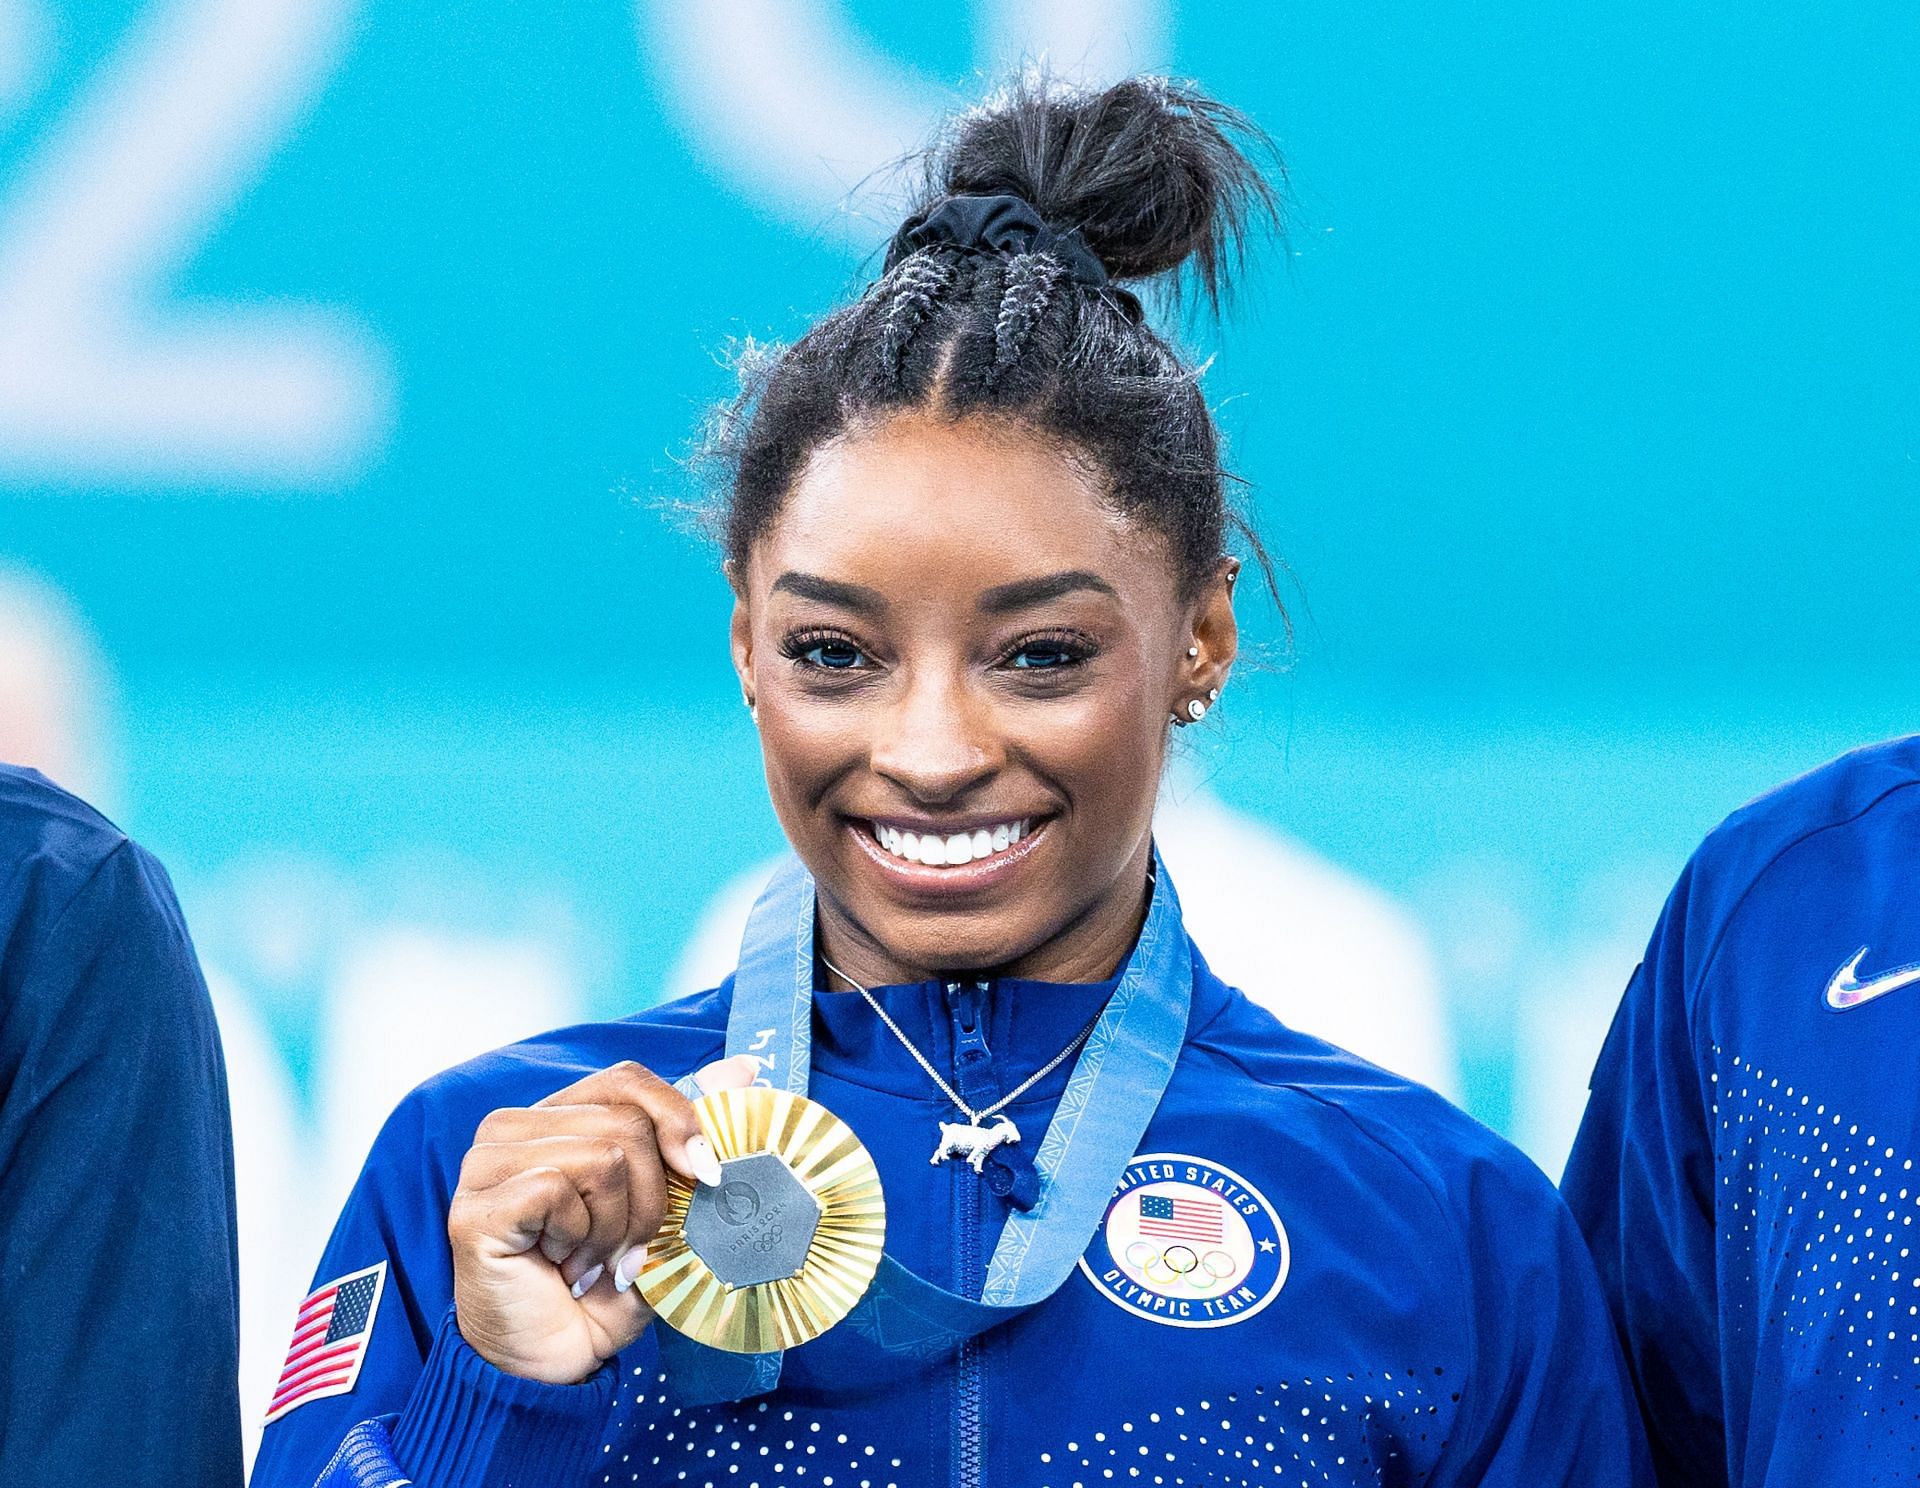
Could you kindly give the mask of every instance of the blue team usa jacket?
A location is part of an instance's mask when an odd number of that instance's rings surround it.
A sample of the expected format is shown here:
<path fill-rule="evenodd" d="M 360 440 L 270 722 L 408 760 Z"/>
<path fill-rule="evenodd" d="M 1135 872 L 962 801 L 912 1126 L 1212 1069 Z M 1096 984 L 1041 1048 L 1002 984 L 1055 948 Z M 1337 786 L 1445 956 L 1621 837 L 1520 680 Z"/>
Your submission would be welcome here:
<path fill-rule="evenodd" d="M 1858 751 L 1738 811 L 1706 840 L 1675 888 L 1605 1044 L 1564 1189 L 1588 1233 L 1631 1361 L 1662 1483 L 1696 1488 L 1862 1488 L 1920 1480 L 1920 1050 L 1920 738 Z"/>
<path fill-rule="evenodd" d="M 653 1330 L 586 1383 L 560 1388 L 503 1375 L 466 1347 L 452 1319 L 447 1214 L 461 1160 L 481 1119 L 495 1107 L 528 1105 L 591 1071 L 628 1058 L 675 1077 L 722 1056 L 734 983 L 618 1022 L 575 1027 L 493 1053 L 427 1082 L 389 1119 L 328 1245 L 256 1467 L 255 1488 L 416 1483 L 425 1488 L 575 1488 L 704 1483 L 735 1488 L 1068 1488 L 1106 1484 L 1391 1485 L 1632 1488 L 1645 1481 L 1645 1446 L 1602 1296 L 1579 1232 L 1552 1187 L 1522 1155 L 1430 1093 L 1283 1025 L 1212 975 L 1174 919 L 1177 978 L 1192 978 L 1185 1034 L 1168 1053 L 1172 1072 L 1130 1163 L 1090 1211 L 1099 1221 L 1063 1283 L 1036 1306 L 958 1347 L 914 1352 L 851 1321 L 788 1353 L 772 1392 L 710 1406 L 685 1403 Z M 857 995 L 825 993 L 813 999 L 810 1093 L 852 1125 L 874 1156 L 887 1194 L 887 1253 L 925 1280 L 977 1297 L 1009 1213 L 1032 1196 L 1031 1148 L 1069 1085 L 1064 1065 L 1009 1108 L 1025 1137 L 979 1175 L 960 1163 L 929 1164 L 940 1124 L 958 1116 Z M 1003 981 L 874 989 L 912 1043 L 976 1095 L 1014 1087 L 1082 1031 L 1116 986 Z"/>
<path fill-rule="evenodd" d="M 231 1124 L 214 1010 L 169 879 L 159 863 L 93 809 L 32 770 L 0 763 L 0 1485 L 94 1482 L 133 1488 L 237 1488 L 243 1475 L 237 1373 L 239 1299 Z"/>

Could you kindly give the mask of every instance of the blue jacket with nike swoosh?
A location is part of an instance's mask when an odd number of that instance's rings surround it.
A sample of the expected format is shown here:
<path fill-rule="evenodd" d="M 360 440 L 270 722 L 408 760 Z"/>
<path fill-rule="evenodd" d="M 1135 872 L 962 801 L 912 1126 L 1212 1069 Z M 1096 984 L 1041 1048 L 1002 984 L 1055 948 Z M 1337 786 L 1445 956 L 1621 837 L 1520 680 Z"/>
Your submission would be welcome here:
<path fill-rule="evenodd" d="M 757 1398 L 699 1407 L 676 1403 L 653 1330 L 584 1384 L 552 1387 L 501 1374 L 466 1346 L 453 1319 L 446 1216 L 461 1160 L 481 1119 L 497 1106 L 529 1104 L 591 1071 L 627 1058 L 674 1076 L 720 1056 L 733 984 L 622 1021 L 571 1028 L 490 1054 L 426 1083 L 389 1120 L 328 1246 L 295 1350 L 303 1360 L 282 1382 L 253 1481 L 256 1487 L 576 1488 L 671 1484 L 812 1488 L 1065 1488 L 1092 1484 L 1431 1485 L 1435 1488 L 1632 1488 L 1645 1482 L 1644 1443 L 1591 1263 L 1561 1200 L 1526 1158 L 1430 1093 L 1281 1025 L 1181 950 L 1193 980 L 1190 1017 L 1168 1087 L 1078 1266 L 1046 1301 L 960 1347 L 920 1356 L 889 1353 L 845 1325 L 787 1353 L 777 1388 Z M 949 1106 L 858 996 L 822 993 L 813 1000 L 811 1094 L 851 1124 L 873 1154 L 887 1191 L 887 1251 L 924 1278 L 976 1296 L 1019 1177 L 928 1162 Z M 1003 981 L 875 989 L 906 1035 L 957 1080 L 963 1043 L 974 1051 L 973 1088 L 1011 1089 L 1083 1030 L 1116 985 Z M 1063 1066 L 1009 1108 L 1029 1144 L 1044 1129 L 1069 1080 Z M 357 1301 L 344 1331 L 322 1321 L 349 1289 Z"/>
<path fill-rule="evenodd" d="M 1920 1051 L 1920 736 L 1857 751 L 1735 812 L 1706 840 L 1675 887 L 1605 1043 L 1564 1189 L 1591 1242 L 1636 1382 L 1660 1481 L 1671 1488 L 1861 1488 L 1920 1480 Z"/>

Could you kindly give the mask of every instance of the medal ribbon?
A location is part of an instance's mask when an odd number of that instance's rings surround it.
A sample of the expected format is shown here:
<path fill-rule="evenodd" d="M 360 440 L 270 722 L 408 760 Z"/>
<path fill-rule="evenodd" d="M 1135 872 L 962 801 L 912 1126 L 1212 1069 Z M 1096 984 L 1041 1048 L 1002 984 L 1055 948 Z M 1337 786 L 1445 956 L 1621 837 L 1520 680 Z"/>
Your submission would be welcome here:
<path fill-rule="evenodd" d="M 1177 896 L 1156 851 L 1153 894 L 1142 930 L 1115 990 L 1085 1043 L 1035 1158 L 1041 1193 L 1031 1210 L 1011 1213 L 990 1261 L 980 1301 L 932 1284 L 886 1254 L 868 1291 L 843 1322 L 886 1351 L 924 1357 L 939 1355 L 1044 1301 L 1064 1282 L 1083 1253 L 1166 1088 L 1185 1036 L 1192 990 L 1192 965 Z M 745 934 L 730 1009 L 725 1052 L 759 1059 L 768 1083 L 804 1097 L 809 1084 L 816 887 L 798 859 L 788 860 L 754 906 Z M 770 1391 L 777 1384 L 782 1354 L 740 1355 L 702 1345 L 658 1324 L 660 1351 L 676 1397 L 689 1406 L 740 1399 Z"/>

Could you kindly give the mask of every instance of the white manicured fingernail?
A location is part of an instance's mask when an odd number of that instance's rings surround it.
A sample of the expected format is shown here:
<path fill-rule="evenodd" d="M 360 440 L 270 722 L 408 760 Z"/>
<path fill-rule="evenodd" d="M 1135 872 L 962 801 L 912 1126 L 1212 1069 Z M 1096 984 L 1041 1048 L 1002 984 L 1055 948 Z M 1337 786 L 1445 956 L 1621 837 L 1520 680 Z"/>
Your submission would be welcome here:
<path fill-rule="evenodd" d="M 747 1055 L 737 1055 L 709 1064 L 694 1074 L 694 1082 L 704 1095 L 712 1095 L 723 1090 L 750 1086 L 759 1075 L 760 1067 L 757 1060 Z"/>
<path fill-rule="evenodd" d="M 645 1247 L 636 1247 L 627 1251 L 616 1263 L 614 1275 L 614 1285 L 617 1292 L 623 1294 L 631 1288 L 638 1273 L 644 1263 L 646 1255 Z"/>
<path fill-rule="evenodd" d="M 723 1180 L 721 1166 L 704 1137 L 696 1135 L 686 1142 L 687 1159 L 696 1179 L 708 1186 L 718 1186 Z"/>
<path fill-rule="evenodd" d="M 604 1262 L 594 1266 L 580 1276 L 570 1289 L 572 1297 L 577 1300 L 593 1287 L 605 1270 Z"/>

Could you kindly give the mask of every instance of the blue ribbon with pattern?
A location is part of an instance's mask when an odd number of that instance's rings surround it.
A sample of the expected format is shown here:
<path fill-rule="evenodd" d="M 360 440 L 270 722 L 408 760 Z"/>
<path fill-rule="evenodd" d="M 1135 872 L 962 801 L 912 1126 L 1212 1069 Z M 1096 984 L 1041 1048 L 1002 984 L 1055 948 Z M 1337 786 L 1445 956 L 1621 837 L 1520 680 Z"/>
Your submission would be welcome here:
<path fill-rule="evenodd" d="M 870 1289 L 843 1322 L 888 1352 L 924 1357 L 939 1355 L 1042 1302 L 1064 1282 L 1083 1253 L 1166 1088 L 1186 1032 L 1192 989 L 1192 963 L 1176 893 L 1156 852 L 1153 892 L 1145 922 L 1117 986 L 1082 1048 L 1034 1161 L 1042 1187 L 1033 1208 L 1009 1214 L 978 1301 L 936 1286 L 884 1254 Z M 797 859 L 787 861 L 754 906 L 743 941 L 729 1016 L 726 1051 L 759 1059 L 767 1083 L 804 1096 L 809 1086 L 815 919 L 815 883 Z M 662 1360 L 676 1398 L 689 1406 L 741 1399 L 771 1391 L 779 1379 L 782 1353 L 743 1355 L 712 1349 L 657 1323 Z"/>

